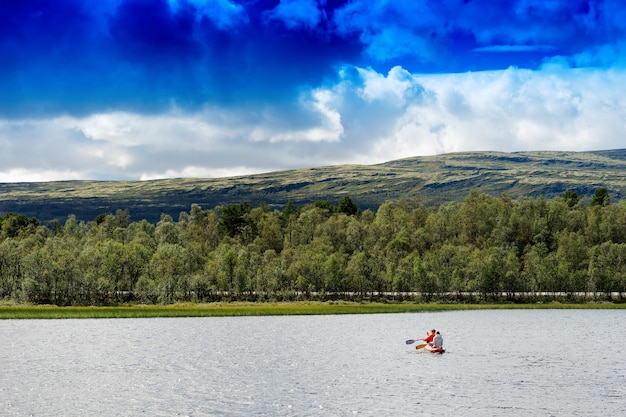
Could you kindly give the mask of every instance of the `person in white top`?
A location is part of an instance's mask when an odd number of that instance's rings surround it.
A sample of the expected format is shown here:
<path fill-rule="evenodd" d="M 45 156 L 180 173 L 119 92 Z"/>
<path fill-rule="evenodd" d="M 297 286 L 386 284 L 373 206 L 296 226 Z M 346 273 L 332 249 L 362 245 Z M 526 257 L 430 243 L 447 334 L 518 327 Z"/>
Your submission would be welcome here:
<path fill-rule="evenodd" d="M 432 343 L 434 347 L 438 348 L 442 348 L 443 346 L 443 338 L 439 331 L 437 331 Z"/>

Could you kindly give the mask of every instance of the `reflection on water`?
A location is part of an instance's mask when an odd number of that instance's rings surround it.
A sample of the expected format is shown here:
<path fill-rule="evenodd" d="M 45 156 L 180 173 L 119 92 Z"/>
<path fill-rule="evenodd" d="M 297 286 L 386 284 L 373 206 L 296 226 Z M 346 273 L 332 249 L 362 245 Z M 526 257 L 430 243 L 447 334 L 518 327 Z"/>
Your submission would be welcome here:
<path fill-rule="evenodd" d="M 491 416 L 608 416 L 626 415 L 626 333 L 619 327 L 626 312 L 610 310 L 511 310 L 372 315 L 154 319 L 0 321 L 1 342 L 0 407 L 3 416 L 179 416 L 353 415 L 376 416 L 420 415 Z M 447 354 L 432 354 L 403 343 L 408 338 L 419 338 L 433 326 L 443 333 Z"/>

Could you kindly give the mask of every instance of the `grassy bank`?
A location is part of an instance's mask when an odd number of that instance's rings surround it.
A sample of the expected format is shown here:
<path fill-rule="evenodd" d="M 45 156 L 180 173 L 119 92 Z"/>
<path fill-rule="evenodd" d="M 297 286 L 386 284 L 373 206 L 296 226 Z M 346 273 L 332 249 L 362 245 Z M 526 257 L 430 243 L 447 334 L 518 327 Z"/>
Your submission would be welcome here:
<path fill-rule="evenodd" d="M 626 309 L 626 304 L 601 303 L 597 304 L 569 304 L 557 303 L 535 304 L 420 304 L 346 303 L 296 303 L 227 303 L 205 304 L 179 304 L 163 306 L 145 305 L 105 307 L 67 307 L 45 306 L 0 306 L 0 319 L 64 319 L 97 318 L 143 318 L 166 317 L 209 317 L 242 316 L 299 315 L 346 314 L 403 313 L 487 309 Z"/>

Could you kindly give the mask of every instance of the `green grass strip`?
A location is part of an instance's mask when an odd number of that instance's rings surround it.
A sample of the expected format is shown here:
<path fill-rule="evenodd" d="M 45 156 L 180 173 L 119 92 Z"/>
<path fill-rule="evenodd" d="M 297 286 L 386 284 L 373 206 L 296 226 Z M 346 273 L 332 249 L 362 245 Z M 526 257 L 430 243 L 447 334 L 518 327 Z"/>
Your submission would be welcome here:
<path fill-rule="evenodd" d="M 307 315 L 405 313 L 471 310 L 517 309 L 626 309 L 626 304 L 600 303 L 574 304 L 555 303 L 531 304 L 425 304 L 400 303 L 396 304 L 372 303 L 316 303 L 295 302 L 291 303 L 232 303 L 194 304 L 190 303 L 169 305 L 141 305 L 106 307 L 70 307 L 13 305 L 0 306 L 0 319 L 75 319 L 98 318 L 143 318 L 166 317 L 205 317 L 250 316 Z"/>

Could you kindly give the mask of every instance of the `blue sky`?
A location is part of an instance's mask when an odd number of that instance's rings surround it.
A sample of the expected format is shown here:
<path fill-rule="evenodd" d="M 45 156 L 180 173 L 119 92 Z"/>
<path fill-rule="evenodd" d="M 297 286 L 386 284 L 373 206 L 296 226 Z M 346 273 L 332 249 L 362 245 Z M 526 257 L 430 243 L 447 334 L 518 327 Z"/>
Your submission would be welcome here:
<path fill-rule="evenodd" d="M 185 177 L 220 177 L 324 165 L 377 163 L 406 157 L 465 151 L 597 150 L 623 148 L 626 125 L 626 7 L 619 0 L 386 0 L 0 0 L 0 182 L 78 179 L 143 179 Z"/>

